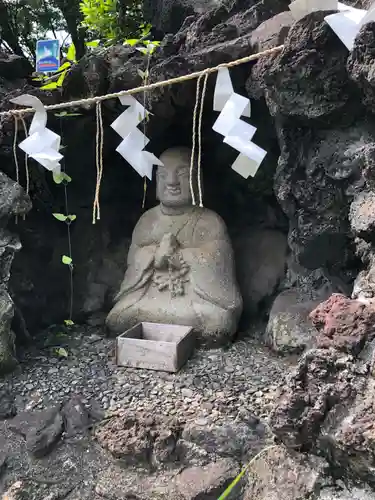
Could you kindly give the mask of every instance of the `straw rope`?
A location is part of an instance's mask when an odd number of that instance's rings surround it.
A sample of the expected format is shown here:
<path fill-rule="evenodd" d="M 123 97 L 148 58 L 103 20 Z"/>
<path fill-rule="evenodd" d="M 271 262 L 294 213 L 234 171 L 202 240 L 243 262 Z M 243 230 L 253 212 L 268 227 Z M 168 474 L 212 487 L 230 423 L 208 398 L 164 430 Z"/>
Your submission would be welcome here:
<path fill-rule="evenodd" d="M 29 194 L 30 184 L 30 180 L 28 164 L 28 155 L 29 154 L 25 153 L 25 167 L 26 187 L 26 192 L 27 196 Z M 20 116 L 20 119 L 23 126 L 25 137 L 26 138 L 28 137 L 28 133 L 26 123 L 23 117 L 24 116 Z"/>
<path fill-rule="evenodd" d="M 94 199 L 93 206 L 92 223 L 95 224 L 96 220 L 100 220 L 100 188 L 103 172 L 103 140 L 104 132 L 103 127 L 102 112 L 101 103 L 100 101 L 96 103 L 96 162 L 97 176 Z"/>
<path fill-rule="evenodd" d="M 203 70 L 184 75 L 174 78 L 149 84 L 123 91 L 83 99 L 45 106 L 45 110 L 56 110 L 81 106 L 92 103 L 96 103 L 111 99 L 117 98 L 126 95 L 130 95 L 156 89 L 162 87 L 175 84 L 180 83 L 198 78 L 202 76 L 217 72 L 220 68 L 230 68 L 249 62 L 254 61 L 264 56 L 270 56 L 281 51 L 284 47 L 284 44 L 273 48 L 232 61 L 227 63 L 223 63 L 214 67 L 207 68 Z M 8 116 L 21 115 L 34 112 L 35 108 L 26 108 L 22 109 L 16 109 L 0 112 L 0 116 Z"/>
<path fill-rule="evenodd" d="M 192 203 L 195 207 L 196 203 L 193 181 L 193 173 L 195 157 L 196 137 L 196 123 L 198 115 L 198 110 L 200 91 L 200 87 L 202 75 L 197 79 L 196 90 L 196 100 L 194 109 L 193 113 L 192 136 L 192 146 L 190 163 L 189 180 Z"/>
<path fill-rule="evenodd" d="M 202 143 L 202 121 L 204 105 L 204 101 L 207 87 L 207 81 L 210 74 L 205 74 L 201 98 L 199 117 L 198 126 L 198 152 L 197 167 L 198 171 L 197 173 L 199 204 L 202 209 L 203 206 L 203 195 L 202 191 L 201 170 Z"/>

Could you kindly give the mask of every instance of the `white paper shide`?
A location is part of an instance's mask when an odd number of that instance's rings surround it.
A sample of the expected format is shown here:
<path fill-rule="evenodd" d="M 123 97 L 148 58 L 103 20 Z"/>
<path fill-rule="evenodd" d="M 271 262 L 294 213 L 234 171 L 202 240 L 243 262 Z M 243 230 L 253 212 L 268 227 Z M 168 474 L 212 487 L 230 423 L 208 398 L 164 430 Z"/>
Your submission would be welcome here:
<path fill-rule="evenodd" d="M 61 167 L 60 162 L 63 157 L 60 152 L 61 136 L 46 128 L 47 120 L 47 112 L 42 102 L 37 97 L 27 94 L 25 94 L 11 100 L 14 104 L 33 107 L 35 111 L 29 130 L 29 136 L 18 145 L 26 154 L 35 160 L 48 170 L 56 174 L 61 173 Z"/>
<path fill-rule="evenodd" d="M 233 171 L 234 170 L 245 178 L 250 176 L 254 177 L 267 152 L 252 142 L 252 139 L 256 131 L 256 128 L 242 120 L 240 116 L 250 117 L 251 113 L 251 104 L 249 99 L 234 92 L 228 68 L 221 68 L 218 72 L 214 95 L 214 110 L 221 112 L 213 126 L 213 130 L 224 136 L 224 143 L 229 145 L 240 153 L 232 166 Z"/>
<path fill-rule="evenodd" d="M 146 117 L 146 110 L 136 99 L 129 95 L 119 97 L 121 104 L 129 106 L 110 126 L 124 139 L 115 150 L 122 155 L 125 160 L 137 171 L 140 176 L 152 179 L 153 165 L 164 165 L 154 154 L 143 150 L 150 141 L 137 127 Z"/>
<path fill-rule="evenodd" d="M 318 11 L 339 11 L 336 13 L 330 14 L 325 17 L 325 20 L 347 48 L 351 51 L 353 48 L 355 40 L 362 26 L 371 21 L 375 21 L 375 4 L 374 2 L 368 10 L 355 8 L 347 5 L 336 0 L 295 0 L 290 3 L 289 8 L 295 20 L 298 21 L 310 13 Z"/>

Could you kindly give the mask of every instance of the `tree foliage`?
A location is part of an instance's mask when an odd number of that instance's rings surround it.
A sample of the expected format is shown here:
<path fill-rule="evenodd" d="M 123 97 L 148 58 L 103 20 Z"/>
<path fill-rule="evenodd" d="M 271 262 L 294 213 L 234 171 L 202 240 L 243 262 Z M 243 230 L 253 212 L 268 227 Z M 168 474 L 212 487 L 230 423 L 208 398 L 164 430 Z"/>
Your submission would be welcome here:
<path fill-rule="evenodd" d="M 37 40 L 45 37 L 49 31 L 55 37 L 57 31 L 62 30 L 67 31 L 67 24 L 61 11 L 55 3 L 55 0 L 0 0 L 0 43 L 2 47 L 13 52 L 18 55 L 23 55 L 31 60 L 34 58 L 36 42 Z"/>
<path fill-rule="evenodd" d="M 141 23 L 142 17 L 142 6 L 139 0 L 82 0 L 80 4 L 80 8 L 83 15 L 83 25 L 87 28 L 89 37 L 98 38 L 106 44 L 111 44 L 120 42 L 131 35 L 135 35 Z"/>
<path fill-rule="evenodd" d="M 36 40 L 47 38 L 57 38 L 56 33 L 61 31 L 67 34 L 67 39 L 74 44 L 77 59 L 81 58 L 87 48 L 87 41 L 98 39 L 106 45 L 122 42 L 129 36 L 137 36 L 138 28 L 142 21 L 142 5 L 141 0 L 0 0 L 0 47 L 18 55 L 25 55 L 32 63 L 35 56 Z"/>

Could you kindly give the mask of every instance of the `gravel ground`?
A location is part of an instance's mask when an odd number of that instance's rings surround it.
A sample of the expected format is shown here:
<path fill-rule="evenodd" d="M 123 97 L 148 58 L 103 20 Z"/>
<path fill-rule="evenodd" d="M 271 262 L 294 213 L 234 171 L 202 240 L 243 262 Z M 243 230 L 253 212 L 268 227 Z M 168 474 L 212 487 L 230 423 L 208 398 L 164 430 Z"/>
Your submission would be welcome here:
<path fill-rule="evenodd" d="M 262 417 L 266 417 L 279 383 L 289 367 L 287 361 L 276 357 L 260 344 L 254 335 L 237 341 L 227 349 L 218 349 L 207 351 L 197 351 L 181 371 L 175 374 L 137 369 L 118 368 L 114 362 L 114 340 L 101 337 L 97 329 L 82 329 L 76 327 L 68 333 L 48 333 L 48 343 L 42 337 L 32 349 L 20 355 L 21 363 L 18 371 L 2 380 L 0 384 L 9 388 L 16 397 L 18 411 L 25 409 L 40 409 L 60 402 L 74 394 L 80 395 L 84 403 L 99 405 L 105 410 L 124 408 L 136 411 L 142 410 L 194 418 L 209 416 L 211 420 L 220 420 L 226 416 L 250 413 Z M 68 357 L 60 357 L 57 351 L 63 346 Z"/>

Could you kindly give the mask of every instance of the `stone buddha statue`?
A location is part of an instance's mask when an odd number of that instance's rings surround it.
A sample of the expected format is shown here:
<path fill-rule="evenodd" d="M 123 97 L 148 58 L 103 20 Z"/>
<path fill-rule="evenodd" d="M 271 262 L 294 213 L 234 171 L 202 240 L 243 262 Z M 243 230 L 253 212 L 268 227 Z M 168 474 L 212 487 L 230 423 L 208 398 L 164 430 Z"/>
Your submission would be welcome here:
<path fill-rule="evenodd" d="M 242 310 L 242 299 L 236 282 L 232 247 L 223 221 L 217 214 L 205 208 L 200 208 L 192 205 L 189 177 L 191 150 L 179 147 L 167 150 L 159 157 L 164 164 L 157 169 L 157 197 L 161 204 L 143 214 L 134 230 L 128 256 L 128 266 L 120 290 L 115 298 L 115 305 L 107 317 L 106 324 L 112 333 L 119 334 L 139 322 L 154 322 L 185 325 L 194 327 L 203 340 L 211 344 L 219 343 L 229 338 L 235 333 Z"/>

